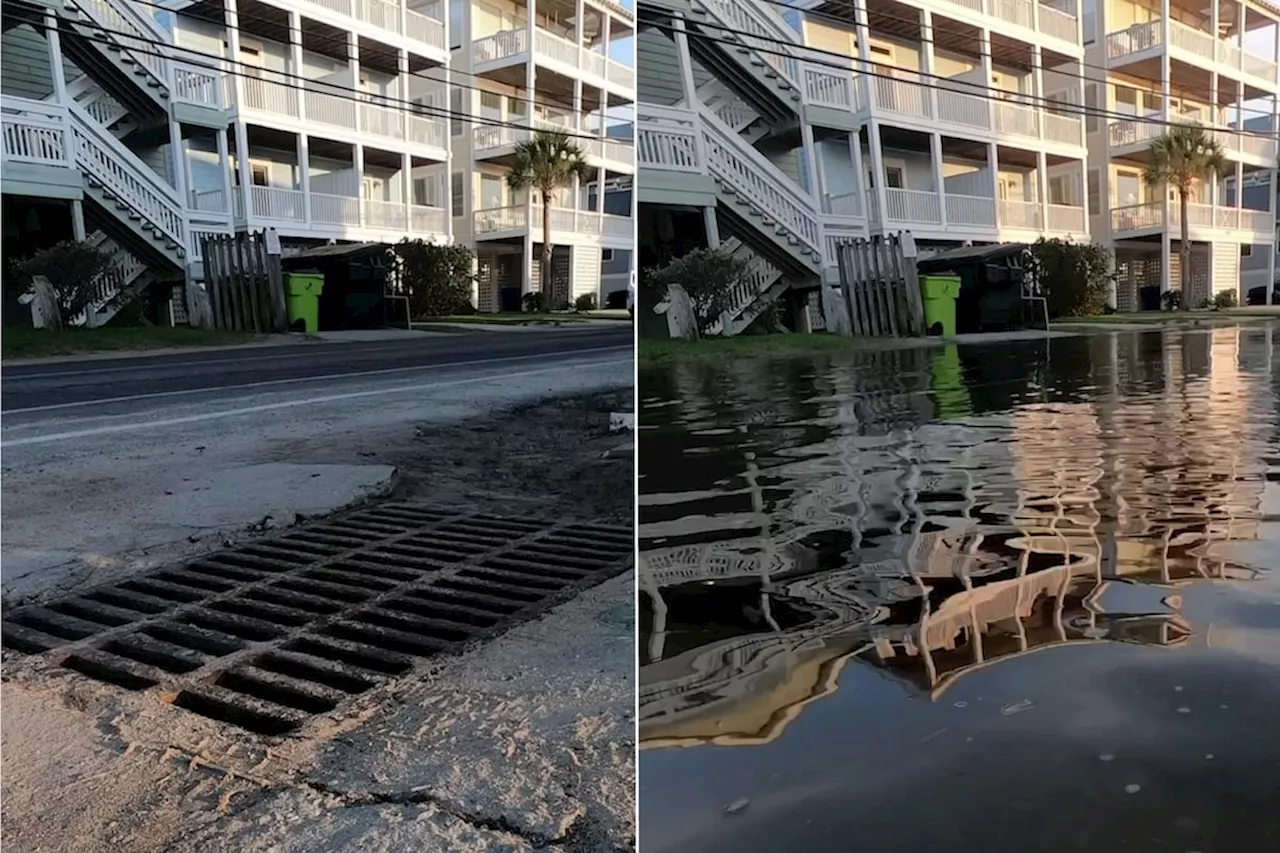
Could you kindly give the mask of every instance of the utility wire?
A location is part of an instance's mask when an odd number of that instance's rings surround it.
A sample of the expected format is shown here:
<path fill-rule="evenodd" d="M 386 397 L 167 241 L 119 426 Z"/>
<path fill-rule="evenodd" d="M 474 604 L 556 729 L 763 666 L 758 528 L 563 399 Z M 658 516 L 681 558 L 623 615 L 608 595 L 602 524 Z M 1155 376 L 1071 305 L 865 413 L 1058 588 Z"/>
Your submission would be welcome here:
<path fill-rule="evenodd" d="M 115 35 L 127 40 L 124 48 L 137 54 L 175 61 L 216 74 L 229 74 L 250 79 L 268 82 L 294 90 L 327 95 L 354 102 L 402 109 L 410 114 L 461 121 L 467 125 L 530 130 L 530 125 L 479 116 L 469 112 L 457 112 L 448 108 L 414 103 L 403 98 L 367 92 L 338 84 L 316 81 L 288 72 L 261 68 L 236 60 L 225 59 L 210 53 L 138 36 L 132 33 L 102 27 L 94 23 L 93 28 L 103 33 Z M 585 134 L 566 127 L 561 130 L 568 138 L 592 141 L 606 140 L 625 143 L 630 139 Z M 185 57 L 172 55 L 175 50 L 224 64 L 253 69 L 254 73 L 195 62 Z M 105 46 L 120 47 L 119 43 L 107 38 L 74 33 L 74 37 Z M 18 16 L 19 21 L 43 32 L 60 30 L 46 24 Z M 267 79 L 271 76 L 313 83 L 324 88 L 313 88 L 277 79 Z M 140 49 L 136 44 L 165 48 L 167 52 Z M 16 0 L 3 0 L 1 5 L 19 8 Z M 437 83 L 446 84 L 441 80 L 431 80 Z M 25 13 L 33 10 L 19 9 Z"/>
<path fill-rule="evenodd" d="M 243 26 L 232 27 L 217 17 L 184 10 L 178 11 L 147 0 L 127 0 L 130 2 L 164 11 L 176 16 L 181 15 L 199 21 L 255 37 L 252 31 L 246 31 Z M 449 85 L 480 92 L 494 94 L 491 90 L 454 81 L 452 75 L 460 74 L 477 79 L 486 79 L 481 75 L 455 68 L 450 65 L 448 69 L 450 76 Z M 505 97 L 525 102 L 531 105 L 572 110 L 572 105 L 556 102 L 535 100 L 532 96 L 527 98 L 511 95 Z M 345 34 L 321 35 L 316 40 L 317 44 L 346 47 Z M 278 27 L 280 23 L 264 16 L 238 11 L 237 16 L 238 20 L 256 21 Z M 447 83 L 439 78 L 427 76 L 422 72 L 405 71 L 405 74 L 434 83 Z M 605 112 L 602 104 L 601 113 Z"/>
<path fill-rule="evenodd" d="M 856 20 L 825 12 L 804 9 L 779 0 L 758 0 L 762 3 L 800 13 L 808 17 L 815 17 L 846 25 L 856 26 Z M 1107 85 L 1107 81 L 1079 73 L 1063 70 L 1061 66 L 1043 68 L 1050 73 L 1090 83 Z M 877 9 L 877 17 L 918 27 L 922 26 L 919 20 Z M 1118 69 L 1072 59 L 1069 63 L 1108 74 L 1125 73 Z M 856 15 L 858 9 L 845 0 L 825 0 L 823 5 L 846 10 Z M 1238 106 L 1237 110 L 1270 117 L 1277 113 L 1253 107 Z M 1180 88 L 1176 90 L 1171 89 L 1170 95 L 1180 95 L 1186 93 L 1197 95 L 1202 91 L 1194 88 Z M 1160 86 L 1163 81 L 1138 75 L 1131 75 L 1135 80 Z M 990 36 L 976 40 L 990 49 L 992 41 Z M 935 39 L 921 37 L 916 40 L 923 44 L 937 44 Z M 797 49 L 806 50 L 811 49 L 806 45 L 797 45 Z M 1203 100 L 1208 100 L 1209 90 L 1205 88 Z M 934 26 L 935 33 L 940 28 Z"/>
<path fill-rule="evenodd" d="M 1186 127 L 1186 122 L 1166 121 L 1157 117 L 1128 115 L 1072 103 L 1055 101 L 1039 96 L 1014 93 L 988 85 L 954 80 L 923 72 L 908 71 L 917 77 L 948 81 L 951 85 L 943 86 L 935 82 L 905 81 L 900 77 L 858 67 L 857 73 L 864 76 L 895 82 L 909 82 L 924 88 L 963 94 L 1004 103 L 1036 106 L 1061 114 L 1069 114 L 1170 127 Z M 792 52 L 749 45 L 751 49 L 765 55 L 773 55 L 851 74 L 855 66 L 869 66 L 877 68 L 893 68 L 881 64 L 818 48 L 804 48 L 812 54 L 831 56 L 840 59 L 841 63 L 829 62 L 797 56 Z M 672 35 L 681 34 L 706 42 L 726 45 L 736 49 L 742 48 L 744 43 L 735 39 L 720 38 L 691 29 L 679 30 L 666 19 L 644 19 L 639 22 Z M 746 31 L 733 29 L 714 24 L 710 27 L 722 32 L 794 48 L 794 45 Z M 1230 128 L 1232 133 L 1277 139 L 1277 132 L 1262 132 L 1241 128 Z M 976 91 L 960 92 L 960 87 Z"/>

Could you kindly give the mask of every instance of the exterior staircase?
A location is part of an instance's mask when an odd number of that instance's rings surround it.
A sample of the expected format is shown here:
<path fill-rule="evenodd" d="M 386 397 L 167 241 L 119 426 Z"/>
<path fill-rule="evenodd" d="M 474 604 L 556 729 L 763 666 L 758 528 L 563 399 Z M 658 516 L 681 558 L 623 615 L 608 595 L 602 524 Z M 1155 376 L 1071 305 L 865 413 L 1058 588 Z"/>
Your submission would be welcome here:
<path fill-rule="evenodd" d="M 71 325 L 94 327 L 103 325 L 118 313 L 128 295 L 146 287 L 154 278 L 148 264 L 118 244 L 103 231 L 97 230 L 87 237 L 86 244 L 112 254 L 113 268 L 95 283 L 95 296 L 87 310 L 69 321 Z"/>
<path fill-rule="evenodd" d="M 63 39 L 63 50 L 75 64 L 100 81 L 110 81 L 109 88 L 123 99 L 126 106 L 136 114 L 167 113 L 171 91 L 169 63 L 159 45 L 168 41 L 168 34 L 141 7 L 122 0 L 65 0 L 58 14 L 69 36 Z"/>
<path fill-rule="evenodd" d="M 747 99 L 757 111 L 775 122 L 785 119 L 795 120 L 803 111 L 800 64 L 795 57 L 779 55 L 786 52 L 786 44 L 797 44 L 797 34 L 767 5 L 746 0 L 691 0 L 689 25 L 703 36 L 689 39 L 690 52 L 717 77 L 740 82 Z"/>
<path fill-rule="evenodd" d="M 736 259 L 746 263 L 749 273 L 745 280 L 730 296 L 730 305 L 708 332 L 713 335 L 733 336 L 742 332 L 771 304 L 777 300 L 789 287 L 789 283 L 783 279 L 782 271 L 753 250 L 737 237 L 731 237 L 721 242 L 721 249 Z"/>

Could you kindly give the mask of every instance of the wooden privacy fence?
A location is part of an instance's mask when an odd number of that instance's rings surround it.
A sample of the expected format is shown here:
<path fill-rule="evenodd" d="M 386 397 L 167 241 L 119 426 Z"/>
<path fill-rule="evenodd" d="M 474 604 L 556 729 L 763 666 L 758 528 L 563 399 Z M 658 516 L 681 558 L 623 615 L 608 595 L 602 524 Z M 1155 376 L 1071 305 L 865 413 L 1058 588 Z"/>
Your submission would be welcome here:
<path fill-rule="evenodd" d="M 202 243 L 205 291 L 190 287 L 189 311 L 192 324 L 226 330 L 256 332 L 285 332 L 288 328 L 287 308 L 282 276 L 278 238 L 273 242 L 274 234 L 260 232 L 208 236 Z"/>
<path fill-rule="evenodd" d="M 899 235 L 876 236 L 869 240 L 859 239 L 838 245 L 837 252 L 841 299 L 834 305 L 824 304 L 824 311 L 834 310 L 845 314 L 835 318 L 835 325 L 841 333 L 863 336 L 922 336 L 926 334 L 922 299 L 916 265 L 917 253 L 913 237 L 905 232 Z"/>

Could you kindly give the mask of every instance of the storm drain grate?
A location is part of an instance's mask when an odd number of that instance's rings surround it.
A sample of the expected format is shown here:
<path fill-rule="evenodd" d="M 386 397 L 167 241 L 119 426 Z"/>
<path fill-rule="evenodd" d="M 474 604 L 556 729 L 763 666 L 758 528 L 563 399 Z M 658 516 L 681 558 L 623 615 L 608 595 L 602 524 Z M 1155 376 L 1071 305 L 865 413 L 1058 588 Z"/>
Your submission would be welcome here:
<path fill-rule="evenodd" d="M 402 503 L 365 510 L 41 605 L 19 607 L 4 615 L 2 645 L 25 654 L 50 654 L 59 664 L 95 679 L 134 691 L 158 687 L 175 694 L 174 705 L 265 735 L 293 731 L 312 716 L 335 710 L 344 700 L 409 671 L 417 660 L 456 650 L 463 644 L 495 634 L 580 590 L 621 572 L 629 563 L 633 547 L 631 528 L 596 524 L 549 524 L 535 519 L 443 512 Z"/>

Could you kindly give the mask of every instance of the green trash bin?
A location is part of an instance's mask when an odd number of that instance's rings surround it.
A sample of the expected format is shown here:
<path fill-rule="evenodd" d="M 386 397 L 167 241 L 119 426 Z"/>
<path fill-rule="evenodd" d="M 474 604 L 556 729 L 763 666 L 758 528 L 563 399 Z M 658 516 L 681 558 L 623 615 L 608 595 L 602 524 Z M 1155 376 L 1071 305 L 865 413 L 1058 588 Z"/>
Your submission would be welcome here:
<path fill-rule="evenodd" d="M 956 332 L 956 302 L 960 293 L 961 279 L 953 275 L 930 275 L 921 277 L 920 284 L 926 328 L 929 334 L 940 334 L 944 336 L 954 336 Z"/>
<path fill-rule="evenodd" d="M 318 273 L 295 273 L 284 274 L 287 299 L 287 312 L 291 330 L 312 333 L 318 331 L 319 297 L 323 289 L 324 281 L 323 275 Z"/>

